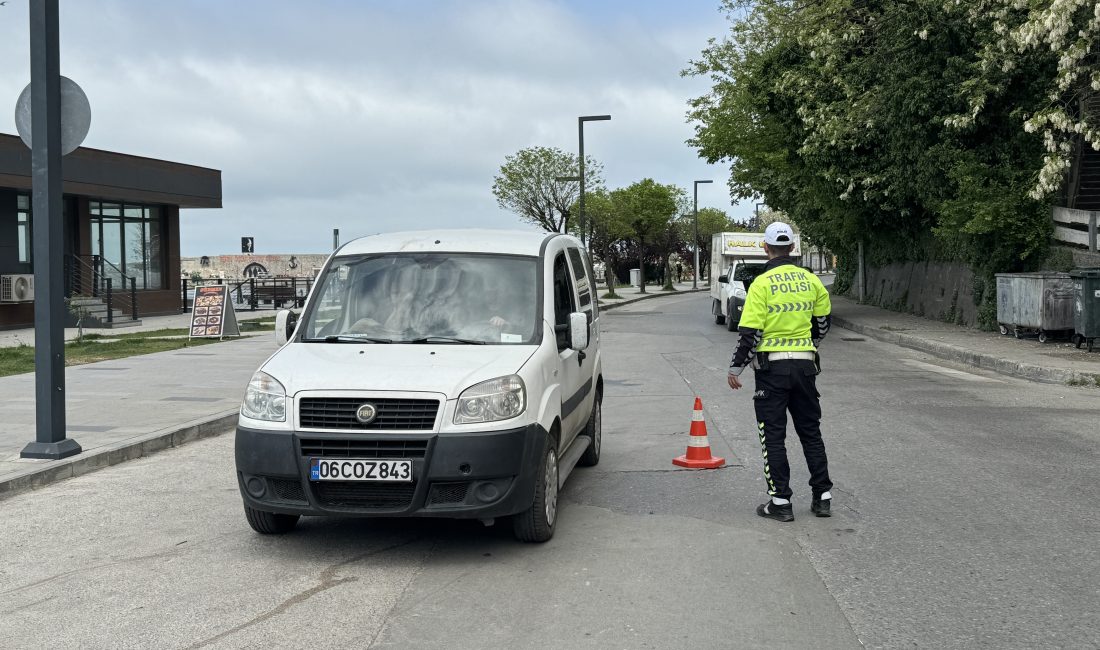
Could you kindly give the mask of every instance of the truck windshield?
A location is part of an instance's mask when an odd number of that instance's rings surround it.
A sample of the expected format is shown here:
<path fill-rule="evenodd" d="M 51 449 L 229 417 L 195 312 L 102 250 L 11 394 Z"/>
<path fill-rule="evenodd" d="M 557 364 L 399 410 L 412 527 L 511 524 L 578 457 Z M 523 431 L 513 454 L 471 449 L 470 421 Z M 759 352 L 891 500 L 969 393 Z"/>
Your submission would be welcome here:
<path fill-rule="evenodd" d="M 733 281 L 742 281 L 746 287 L 759 275 L 765 270 L 765 264 L 745 263 L 740 263 L 737 267 L 734 273 Z"/>
<path fill-rule="evenodd" d="M 392 254 L 337 258 L 319 280 L 302 332 L 305 342 L 532 344 L 536 340 L 538 311 L 537 258 L 531 257 L 447 253 L 443 254 Z"/>

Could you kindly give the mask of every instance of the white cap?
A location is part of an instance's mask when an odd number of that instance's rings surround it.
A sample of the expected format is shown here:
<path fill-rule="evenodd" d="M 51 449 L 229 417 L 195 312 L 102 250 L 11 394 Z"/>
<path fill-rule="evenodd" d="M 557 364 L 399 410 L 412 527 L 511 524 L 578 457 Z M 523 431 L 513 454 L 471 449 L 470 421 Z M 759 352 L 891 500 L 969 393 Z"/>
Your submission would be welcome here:
<path fill-rule="evenodd" d="M 794 243 L 794 233 L 790 226 L 781 222 L 773 222 L 767 226 L 764 235 L 764 240 L 766 244 L 780 246 L 786 246 Z"/>

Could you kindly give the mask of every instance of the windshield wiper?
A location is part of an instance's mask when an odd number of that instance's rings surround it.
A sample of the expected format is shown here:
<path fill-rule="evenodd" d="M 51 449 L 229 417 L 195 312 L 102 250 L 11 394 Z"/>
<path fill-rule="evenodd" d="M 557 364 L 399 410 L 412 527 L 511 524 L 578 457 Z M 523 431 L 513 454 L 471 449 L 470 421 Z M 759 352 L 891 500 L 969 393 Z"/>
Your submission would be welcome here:
<path fill-rule="evenodd" d="M 426 336 L 403 341 L 399 341 L 399 343 L 419 344 L 434 343 L 456 343 L 476 345 L 486 345 L 485 341 L 476 340 L 444 336 Z"/>
<path fill-rule="evenodd" d="M 305 339 L 306 342 L 346 343 L 392 343 L 392 339 L 342 334 L 340 335 L 329 335 L 319 339 Z"/>

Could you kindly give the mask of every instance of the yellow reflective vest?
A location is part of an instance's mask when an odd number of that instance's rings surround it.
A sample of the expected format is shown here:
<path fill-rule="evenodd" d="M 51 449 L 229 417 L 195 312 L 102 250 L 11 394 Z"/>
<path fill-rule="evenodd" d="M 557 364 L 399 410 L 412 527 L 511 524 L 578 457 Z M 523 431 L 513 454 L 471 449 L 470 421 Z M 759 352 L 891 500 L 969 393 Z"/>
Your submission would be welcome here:
<path fill-rule="evenodd" d="M 762 339 L 756 348 L 758 352 L 779 351 L 814 351 L 815 347 L 811 338 L 812 318 L 831 314 L 831 304 L 829 295 L 819 278 L 812 273 L 792 264 L 783 264 L 767 271 L 756 278 L 749 287 L 739 326 L 762 330 Z"/>

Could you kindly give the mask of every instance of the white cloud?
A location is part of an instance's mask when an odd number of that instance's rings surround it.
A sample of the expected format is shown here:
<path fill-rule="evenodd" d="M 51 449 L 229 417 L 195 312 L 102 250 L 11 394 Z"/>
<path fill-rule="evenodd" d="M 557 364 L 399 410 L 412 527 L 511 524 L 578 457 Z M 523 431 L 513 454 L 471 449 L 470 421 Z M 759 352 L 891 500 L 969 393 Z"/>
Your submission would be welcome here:
<path fill-rule="evenodd" d="M 614 188 L 647 177 L 691 188 L 692 179 L 713 178 L 716 184 L 700 188 L 700 206 L 720 207 L 745 217 L 752 205 L 731 209 L 725 189 L 726 167 L 705 165 L 684 142 L 693 133 L 684 120 L 687 98 L 706 92 L 705 80 L 681 78 L 678 73 L 726 25 L 715 0 L 690 3 L 613 3 L 485 0 L 464 2 L 217 2 L 213 0 L 162 2 L 70 2 L 62 2 L 62 72 L 83 86 L 94 109 L 88 146 L 217 168 L 223 170 L 224 209 L 183 212 L 182 243 L 184 255 L 232 253 L 243 234 L 256 236 L 258 250 L 277 252 L 324 252 L 331 244 L 331 228 L 340 227 L 343 237 L 400 228 L 466 225 L 514 228 L 519 220 L 498 208 L 490 190 L 494 173 L 509 153 L 536 144 L 576 150 L 577 115 L 611 113 L 612 122 L 585 125 L 586 152 L 603 162 L 608 183 Z M 0 10 L 0 55 L 10 64 L 0 67 L 0 97 L 15 98 L 28 79 L 25 0 L 14 0 Z M 10 115 L 0 120 L 0 131 L 15 132 Z"/>

